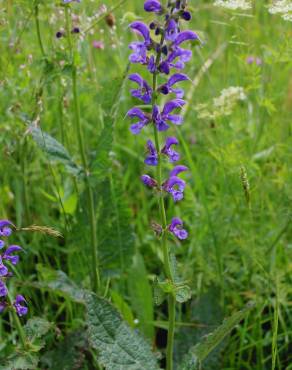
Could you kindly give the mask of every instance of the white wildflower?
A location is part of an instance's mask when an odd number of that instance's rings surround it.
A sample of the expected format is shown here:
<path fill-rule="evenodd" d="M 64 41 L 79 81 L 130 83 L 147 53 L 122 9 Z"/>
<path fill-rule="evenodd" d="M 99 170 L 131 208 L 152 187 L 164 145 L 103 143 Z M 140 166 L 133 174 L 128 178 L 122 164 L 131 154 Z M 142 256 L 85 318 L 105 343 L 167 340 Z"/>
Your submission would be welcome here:
<path fill-rule="evenodd" d="M 275 0 L 269 7 L 269 12 L 272 14 L 280 14 L 284 20 L 291 21 L 292 21 L 292 1 L 290 0 Z"/>
<path fill-rule="evenodd" d="M 215 6 L 219 6 L 228 9 L 235 10 L 239 9 L 243 10 L 247 10 L 253 7 L 250 0 L 215 0 L 214 4 Z"/>

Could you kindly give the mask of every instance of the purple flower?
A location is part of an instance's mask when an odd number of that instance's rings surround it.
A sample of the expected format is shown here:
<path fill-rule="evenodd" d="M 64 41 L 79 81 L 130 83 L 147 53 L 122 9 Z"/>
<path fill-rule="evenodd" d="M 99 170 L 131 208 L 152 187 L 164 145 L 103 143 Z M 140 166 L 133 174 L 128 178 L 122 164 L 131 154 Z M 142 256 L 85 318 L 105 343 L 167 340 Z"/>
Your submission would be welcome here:
<path fill-rule="evenodd" d="M 157 68 L 156 69 L 155 59 L 153 55 L 149 58 L 148 62 L 148 66 L 147 67 L 150 73 L 153 73 L 151 74 L 155 73 Z"/>
<path fill-rule="evenodd" d="M 8 272 L 8 268 L 3 264 L 1 254 L 0 257 L 0 277 L 7 276 Z"/>
<path fill-rule="evenodd" d="M 80 0 L 63 0 L 63 3 L 67 4 L 68 3 L 75 2 L 73 1 L 80 3 Z"/>
<path fill-rule="evenodd" d="M 158 13 L 162 11 L 162 7 L 159 1 L 157 0 L 146 0 L 144 4 L 144 10 L 148 12 L 153 12 Z"/>
<path fill-rule="evenodd" d="M 190 50 L 183 49 L 179 47 L 178 47 L 171 51 L 171 52 L 165 61 L 164 61 L 160 64 L 159 69 L 162 73 L 169 74 L 170 72 L 170 68 L 183 69 L 184 69 L 185 65 L 185 63 L 191 60 L 192 56 L 192 51 Z"/>
<path fill-rule="evenodd" d="M 3 255 L 3 259 L 9 260 L 13 265 L 16 265 L 19 261 L 19 256 L 17 255 L 11 255 L 16 252 L 22 251 L 22 248 L 19 246 L 15 245 L 11 245 L 5 252 Z"/>
<path fill-rule="evenodd" d="M 0 297 L 6 297 L 8 295 L 8 291 L 6 286 L 2 280 L 0 280 Z M 1 309 L 0 311 L 1 313 Z"/>
<path fill-rule="evenodd" d="M 14 304 L 14 306 L 17 313 L 20 317 L 26 315 L 28 311 L 28 308 L 20 303 L 26 303 L 26 302 L 25 298 L 21 295 L 17 295 Z"/>
<path fill-rule="evenodd" d="M 174 151 L 171 147 L 173 145 L 178 145 L 179 142 L 178 141 L 175 137 L 168 137 L 166 140 L 165 145 L 160 152 L 168 156 L 171 163 L 178 161 L 180 158 L 180 156 L 178 152 Z"/>
<path fill-rule="evenodd" d="M 156 124 L 158 131 L 165 131 L 170 127 L 167 123 L 168 120 L 174 124 L 179 125 L 183 123 L 183 119 L 181 115 L 170 114 L 174 109 L 181 108 L 185 103 L 185 101 L 181 99 L 175 99 L 166 103 L 161 113 L 160 113 L 159 109 L 157 105 L 154 106 L 152 115 L 153 121 Z"/>
<path fill-rule="evenodd" d="M 139 85 L 139 89 L 132 89 L 131 91 L 131 95 L 141 100 L 146 104 L 147 104 L 151 103 L 152 97 L 152 90 L 150 86 L 148 84 L 138 73 L 136 73 L 129 75 L 128 79 L 134 82 L 135 82 Z"/>
<path fill-rule="evenodd" d="M 172 219 L 171 223 L 168 228 L 170 232 L 178 238 L 178 239 L 183 240 L 187 238 L 188 237 L 188 233 L 185 229 L 181 228 L 183 227 L 183 221 L 179 218 L 176 217 Z"/>
<path fill-rule="evenodd" d="M 199 40 L 199 39 L 198 35 L 194 32 L 189 30 L 184 31 L 180 32 L 174 40 L 173 44 L 174 46 L 178 46 L 182 43 L 186 41 L 193 40 Z"/>
<path fill-rule="evenodd" d="M 170 20 L 167 25 L 165 32 L 165 36 L 166 40 L 170 41 L 174 41 L 178 35 L 179 33 L 179 26 L 177 22 L 173 19 L 170 19 Z"/>
<path fill-rule="evenodd" d="M 158 164 L 158 155 L 155 147 L 152 141 L 150 140 L 148 140 L 147 143 L 147 149 L 149 154 L 146 158 L 144 163 L 150 166 L 157 166 Z"/>
<path fill-rule="evenodd" d="M 5 247 L 5 242 L 2 240 L 0 240 L 0 249 L 3 249 L 4 245 Z"/>
<path fill-rule="evenodd" d="M 146 64 L 147 62 L 147 51 L 151 45 L 152 41 L 150 37 L 150 31 L 148 27 L 145 23 L 138 21 L 137 21 L 130 24 L 130 28 L 135 32 L 139 33 L 144 39 L 144 42 L 132 42 L 129 46 L 129 48 L 134 51 L 133 52 L 130 56 L 129 60 L 133 63 L 137 63 Z"/>
<path fill-rule="evenodd" d="M 169 177 L 176 176 L 180 174 L 181 172 L 188 171 L 188 167 L 187 167 L 183 165 L 177 165 L 179 166 L 175 166 L 171 172 L 170 171 Z"/>
<path fill-rule="evenodd" d="M 181 179 L 175 176 L 171 176 L 163 185 L 163 189 L 170 194 L 171 194 L 175 202 L 179 201 L 183 199 L 183 193 L 185 188 L 186 182 Z"/>
<path fill-rule="evenodd" d="M 181 99 L 184 97 L 184 90 L 179 88 L 173 88 L 173 84 L 174 85 L 179 82 L 187 80 L 189 80 L 188 75 L 178 73 L 171 76 L 166 84 L 162 85 L 159 87 L 159 91 L 161 91 L 161 93 L 166 95 L 170 93 L 174 93 L 176 94 L 176 98 Z"/>
<path fill-rule="evenodd" d="M 144 113 L 141 109 L 137 108 L 133 108 L 127 112 L 127 116 L 128 116 L 131 118 L 136 118 L 136 116 L 139 120 L 139 121 L 131 126 L 130 129 L 133 134 L 139 134 L 143 127 L 150 123 L 151 119 L 149 116 Z"/>
<path fill-rule="evenodd" d="M 6 220 L 0 220 L 0 236 L 2 236 L 7 237 L 11 235 L 12 231 L 13 230 L 9 227 L 13 224 L 10 221 Z"/>
<path fill-rule="evenodd" d="M 141 181 L 147 186 L 152 188 L 157 186 L 157 184 L 156 180 L 155 180 L 149 176 L 147 175 L 142 175 L 141 177 Z"/>

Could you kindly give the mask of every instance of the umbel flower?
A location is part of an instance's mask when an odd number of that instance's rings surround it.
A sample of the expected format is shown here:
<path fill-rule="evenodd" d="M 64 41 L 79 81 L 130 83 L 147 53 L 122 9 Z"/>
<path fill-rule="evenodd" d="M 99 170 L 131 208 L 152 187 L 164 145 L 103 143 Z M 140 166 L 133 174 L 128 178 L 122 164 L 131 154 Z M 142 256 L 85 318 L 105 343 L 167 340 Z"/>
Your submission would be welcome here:
<path fill-rule="evenodd" d="M 131 95 L 147 105 L 147 110 L 142 107 L 133 107 L 127 112 L 127 116 L 134 121 L 130 128 L 131 132 L 136 135 L 149 126 L 153 126 L 156 133 L 155 143 L 148 138 L 146 145 L 147 154 L 144 163 L 151 167 L 158 167 L 157 175 L 163 173 L 162 164 L 166 156 L 169 163 L 177 165 L 170 171 L 167 181 L 162 182 L 160 178 L 155 178 L 147 174 L 141 175 L 141 180 L 147 187 L 157 189 L 160 193 L 169 194 L 176 203 L 183 199 L 186 183 L 180 176 L 181 172 L 187 171 L 187 167 L 176 163 L 181 160 L 180 154 L 172 147 L 180 145 L 175 136 L 168 136 L 164 139 L 165 145 L 160 149 L 158 134 L 170 130 L 172 125 L 183 125 L 183 117 L 179 113 L 185 104 L 184 98 L 184 91 L 179 84 L 190 79 L 182 72 L 186 63 L 192 59 L 192 51 L 184 46 L 189 42 L 200 41 L 198 35 L 190 30 L 181 30 L 181 21 L 187 21 L 191 20 L 191 15 L 187 10 L 187 0 L 168 0 L 166 7 L 159 0 L 146 0 L 144 4 L 144 11 L 153 13 L 159 16 L 148 25 L 140 21 L 136 21 L 130 24 L 130 28 L 137 36 L 138 40 L 130 43 L 129 48 L 131 52 L 129 59 L 131 63 L 144 65 L 146 74 L 150 72 L 149 81 L 137 73 L 131 74 L 128 79 L 139 86 L 131 91 Z M 183 223 L 179 218 L 173 218 L 169 226 L 164 225 L 164 229 L 180 240 L 186 239 L 188 234 L 182 227 Z M 161 108 L 158 97 L 163 95 L 171 98 Z M 153 109 L 149 113 L 149 104 Z"/>
<path fill-rule="evenodd" d="M 0 239 L 0 314 L 9 306 L 8 296 L 9 294 L 7 286 L 7 281 L 13 276 L 13 272 L 10 269 L 11 264 L 15 266 L 19 263 L 19 257 L 18 253 L 22 251 L 21 247 L 17 245 L 11 245 L 7 244 L 7 240 L 12 233 L 13 225 L 10 221 L 6 220 L 0 220 L 0 237 L 6 240 Z M 20 316 L 26 315 L 28 311 L 25 298 L 21 295 L 17 295 L 14 302 L 12 303 L 12 307 L 16 312 Z"/>

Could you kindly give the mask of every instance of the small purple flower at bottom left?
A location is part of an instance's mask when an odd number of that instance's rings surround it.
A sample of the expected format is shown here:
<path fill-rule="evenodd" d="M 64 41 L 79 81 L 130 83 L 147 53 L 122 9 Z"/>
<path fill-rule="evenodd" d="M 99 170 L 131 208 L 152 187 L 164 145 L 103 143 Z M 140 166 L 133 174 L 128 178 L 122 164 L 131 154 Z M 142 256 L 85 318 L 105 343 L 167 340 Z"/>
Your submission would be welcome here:
<path fill-rule="evenodd" d="M 21 295 L 17 295 L 14 304 L 13 304 L 17 313 L 20 317 L 26 315 L 28 311 L 28 309 L 26 305 L 26 302 L 25 298 Z M 24 303 L 25 305 L 23 305 Z"/>

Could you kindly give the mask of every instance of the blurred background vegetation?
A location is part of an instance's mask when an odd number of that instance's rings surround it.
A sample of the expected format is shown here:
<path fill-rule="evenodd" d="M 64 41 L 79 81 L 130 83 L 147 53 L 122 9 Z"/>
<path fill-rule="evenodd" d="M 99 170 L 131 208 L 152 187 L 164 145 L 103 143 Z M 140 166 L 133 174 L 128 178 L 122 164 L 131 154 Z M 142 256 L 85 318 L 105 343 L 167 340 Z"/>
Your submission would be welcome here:
<path fill-rule="evenodd" d="M 188 104 L 185 110 L 185 123 L 175 133 L 181 141 L 182 162 L 190 168 L 185 199 L 178 207 L 168 202 L 168 218 L 175 214 L 185 220 L 190 236 L 189 240 L 180 245 L 173 244 L 181 277 L 191 285 L 193 299 L 179 307 L 175 355 L 178 363 L 188 347 L 216 326 L 225 317 L 251 300 L 256 304 L 245 320 L 207 360 L 202 369 L 245 369 L 254 370 L 275 369 L 291 369 L 292 316 L 291 253 L 291 153 L 292 61 L 291 24 L 277 15 L 268 14 L 267 1 L 256 0 L 251 10 L 228 10 L 214 6 L 212 1 L 191 1 L 193 20 L 184 26 L 197 31 L 203 41 L 202 47 L 193 47 L 194 58 L 186 70 L 193 83 L 185 83 Z M 43 354 L 43 366 L 56 369 L 58 361 L 46 363 L 47 351 L 53 351 L 58 359 L 58 349 L 68 346 L 66 335 L 82 328 L 83 310 L 69 300 L 43 287 L 55 270 L 63 270 L 80 286 L 89 287 L 89 229 L 83 182 L 78 177 L 81 163 L 72 115 L 72 99 L 71 70 L 67 37 L 56 38 L 56 34 L 66 28 L 64 10 L 58 1 L 39 1 L 38 12 L 40 33 L 38 38 L 34 1 L 8 0 L 0 3 L 0 153 L 0 215 L 13 221 L 17 226 L 46 225 L 61 231 L 64 237 L 57 240 L 37 234 L 18 234 L 17 240 L 25 249 L 15 285 L 29 300 L 30 315 L 44 316 L 55 325 Z M 162 253 L 149 223 L 157 220 L 157 200 L 141 184 L 139 178 L 144 171 L 144 145 L 151 132 L 146 130 L 136 138 L 130 132 L 126 112 L 137 103 L 129 94 L 130 85 L 125 78 L 128 70 L 128 43 L 134 38 L 127 25 L 134 19 L 151 20 L 151 15 L 144 14 L 141 0 L 106 1 L 107 12 L 103 15 L 100 1 L 82 0 L 80 4 L 72 3 L 73 23 L 80 28 L 80 34 L 72 34 L 72 39 L 78 50 L 78 93 L 80 101 L 82 126 L 91 170 L 96 206 L 103 294 L 111 299 L 131 326 L 140 330 L 159 351 L 165 347 L 165 306 L 153 307 L 152 281 L 154 276 L 161 274 Z M 3 359 L 10 352 L 14 334 L 9 330 L 9 317 L 4 316 L 0 321 L 0 352 Z M 62 159 L 44 145 L 44 134 L 66 147 L 67 153 Z M 86 368 L 92 359 L 86 357 L 81 368 Z M 131 71 L 141 71 L 140 67 L 131 66 Z"/>

